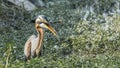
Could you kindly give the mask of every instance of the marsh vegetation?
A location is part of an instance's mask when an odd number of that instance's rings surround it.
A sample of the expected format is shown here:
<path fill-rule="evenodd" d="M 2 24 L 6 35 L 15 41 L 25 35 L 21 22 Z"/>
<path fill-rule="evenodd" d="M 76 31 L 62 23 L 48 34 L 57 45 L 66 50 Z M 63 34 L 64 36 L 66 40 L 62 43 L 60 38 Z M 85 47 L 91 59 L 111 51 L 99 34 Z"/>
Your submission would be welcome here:
<path fill-rule="evenodd" d="M 92 1 L 86 0 L 48 0 L 44 0 L 45 4 L 46 2 L 46 7 L 39 7 L 39 9 L 32 11 L 29 12 L 23 9 L 22 7 L 18 7 L 13 5 L 9 5 L 6 3 L 0 2 L 0 68 L 8 67 L 9 68 L 95 68 L 93 67 L 102 68 L 119 68 L 120 66 L 120 4 L 119 6 L 120 2 L 119 0 L 90 0 Z M 35 16 L 41 14 L 42 14 L 47 16 L 51 22 L 51 24 L 56 30 L 59 36 L 59 41 L 54 37 L 50 31 L 46 30 L 45 29 L 45 33 L 43 43 L 43 54 L 42 56 L 38 58 L 34 58 L 27 62 L 24 61 L 24 55 L 23 53 L 24 45 L 29 36 L 33 34 L 37 34 L 36 29 L 35 31 L 34 23 L 30 23 L 31 19 Z M 62 23 L 52 23 L 52 21 L 62 20 Z"/>

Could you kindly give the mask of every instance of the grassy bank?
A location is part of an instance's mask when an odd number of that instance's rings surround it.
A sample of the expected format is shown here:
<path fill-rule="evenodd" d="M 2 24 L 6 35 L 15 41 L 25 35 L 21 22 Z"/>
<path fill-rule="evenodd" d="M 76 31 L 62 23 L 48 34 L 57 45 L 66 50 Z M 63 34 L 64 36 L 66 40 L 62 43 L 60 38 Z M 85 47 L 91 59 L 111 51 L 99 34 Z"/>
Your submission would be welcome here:
<path fill-rule="evenodd" d="M 113 6 L 113 7 L 110 6 L 113 2 L 114 1 L 110 0 L 110 2 L 106 2 L 100 1 L 99 6 L 98 7 L 96 2 L 94 6 L 91 6 L 94 1 L 94 0 L 90 2 L 88 1 L 74 1 L 70 0 L 60 1 L 56 1 L 52 0 L 49 2 L 45 0 L 45 2 L 47 5 L 46 7 L 40 8 L 36 10 L 31 12 L 27 12 L 20 7 L 11 6 L 7 6 L 7 8 L 4 7 L 0 7 L 0 59 L 0 68 L 8 67 L 9 68 L 95 68 L 93 67 L 102 68 L 119 68 L 120 66 L 120 26 L 119 22 L 120 20 L 120 16 L 118 12 L 110 12 L 112 8 L 116 9 L 118 9 Z M 43 49 L 44 51 L 42 56 L 38 58 L 31 59 L 30 61 L 26 62 L 24 60 L 24 56 L 23 52 L 25 41 L 26 43 L 27 38 L 33 34 L 37 35 L 37 33 L 34 26 L 34 23 L 30 23 L 30 21 L 34 16 L 40 14 L 42 14 L 48 16 L 49 20 L 52 21 L 62 20 L 62 23 L 52 23 L 50 24 L 54 27 L 57 32 L 59 36 L 60 41 L 59 41 L 54 37 L 50 31 L 46 30 L 45 29 L 45 33 L 43 43 Z M 108 5 L 107 7 L 105 3 L 109 4 L 109 7 Z M 102 6 L 104 5 L 105 7 Z M 13 8 L 8 8 L 11 7 Z M 107 9 L 104 8 L 106 7 Z"/>

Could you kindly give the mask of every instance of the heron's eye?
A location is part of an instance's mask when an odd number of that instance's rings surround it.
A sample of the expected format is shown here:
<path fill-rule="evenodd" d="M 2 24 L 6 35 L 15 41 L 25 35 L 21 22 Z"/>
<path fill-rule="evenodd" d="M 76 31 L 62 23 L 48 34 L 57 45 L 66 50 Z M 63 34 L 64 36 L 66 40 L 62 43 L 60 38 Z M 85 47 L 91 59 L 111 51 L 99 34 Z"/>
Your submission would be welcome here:
<path fill-rule="evenodd" d="M 45 15 L 44 19 L 47 21 L 49 21 L 47 17 Z"/>

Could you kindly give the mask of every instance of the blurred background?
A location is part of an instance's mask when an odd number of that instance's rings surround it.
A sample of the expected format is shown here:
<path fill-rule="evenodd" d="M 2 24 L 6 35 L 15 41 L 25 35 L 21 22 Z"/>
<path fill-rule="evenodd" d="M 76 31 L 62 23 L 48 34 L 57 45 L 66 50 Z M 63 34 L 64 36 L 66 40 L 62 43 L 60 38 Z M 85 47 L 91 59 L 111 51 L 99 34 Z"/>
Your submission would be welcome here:
<path fill-rule="evenodd" d="M 120 0 L 0 0 L 0 68 L 92 68 L 96 67 L 97 68 L 119 68 L 120 66 Z M 27 62 L 24 61 L 25 58 L 23 53 L 24 47 L 24 45 L 29 36 L 33 34 L 37 35 L 37 31 L 35 30 L 34 23 L 31 23 L 31 19 L 38 15 L 46 15 L 51 23 L 52 27 L 53 26 L 57 32 L 59 36 L 60 41 L 59 41 L 54 37 L 50 31 L 46 30 L 45 29 L 45 33 L 43 43 L 43 54 L 42 56 L 38 58 L 34 58 Z M 52 22 L 54 21 L 61 21 L 60 23 Z"/>

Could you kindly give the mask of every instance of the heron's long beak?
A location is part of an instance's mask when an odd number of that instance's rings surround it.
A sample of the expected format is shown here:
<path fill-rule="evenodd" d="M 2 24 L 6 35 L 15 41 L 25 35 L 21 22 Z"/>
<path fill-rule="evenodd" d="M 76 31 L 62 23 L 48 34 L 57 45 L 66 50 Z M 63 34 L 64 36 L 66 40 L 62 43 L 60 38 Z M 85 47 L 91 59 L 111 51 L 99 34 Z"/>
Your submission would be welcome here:
<path fill-rule="evenodd" d="M 40 26 L 44 28 L 47 28 L 49 30 L 58 38 L 57 33 L 54 28 L 53 28 L 47 23 L 41 23 Z"/>

